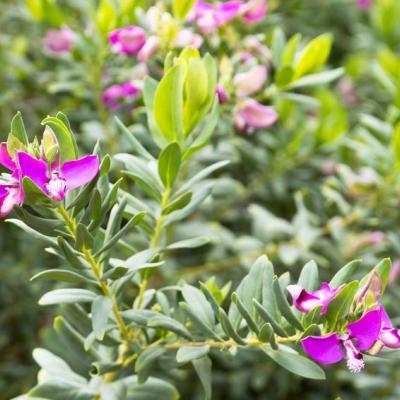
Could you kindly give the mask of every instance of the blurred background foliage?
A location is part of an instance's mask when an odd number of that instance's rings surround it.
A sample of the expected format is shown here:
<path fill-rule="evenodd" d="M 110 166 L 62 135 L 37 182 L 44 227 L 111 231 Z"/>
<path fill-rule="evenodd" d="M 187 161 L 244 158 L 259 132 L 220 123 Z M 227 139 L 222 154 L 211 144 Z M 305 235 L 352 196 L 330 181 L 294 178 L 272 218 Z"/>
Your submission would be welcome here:
<path fill-rule="evenodd" d="M 232 104 L 222 105 L 220 121 L 210 144 L 199 155 L 191 169 L 199 170 L 212 161 L 229 158 L 232 162 L 219 176 L 213 195 L 191 219 L 176 226 L 175 236 L 185 238 L 189 232 L 212 234 L 212 244 L 198 250 L 171 255 L 162 277 L 171 284 L 182 278 L 193 283 L 215 274 L 219 283 L 239 280 L 257 256 L 267 253 L 279 272 L 289 271 L 295 278 L 304 263 L 313 257 L 327 280 L 340 267 L 351 259 L 363 258 L 366 269 L 383 257 L 392 257 L 394 265 L 386 306 L 395 316 L 400 314 L 396 305 L 400 298 L 397 260 L 400 249 L 399 213 L 400 117 L 400 2 L 396 0 L 373 0 L 369 10 L 357 9 L 355 0 L 270 0 L 268 16 L 257 28 L 265 43 L 273 49 L 279 29 L 289 38 L 299 32 L 306 41 L 326 32 L 332 33 L 334 39 L 329 64 L 331 68 L 344 67 L 345 73 L 337 81 L 301 89 L 299 93 L 308 97 L 297 98 L 266 94 L 266 99 L 276 107 L 280 116 L 279 123 L 271 129 L 257 131 L 251 135 L 237 133 L 232 127 Z M 110 59 L 104 34 L 115 27 L 131 24 L 142 18 L 134 7 L 148 8 L 153 2 L 135 1 L 26 0 L 1 0 L 0 5 L 0 128 L 2 140 L 7 137 L 11 118 L 18 109 L 23 113 L 26 126 L 32 137 L 39 132 L 41 118 L 61 110 L 68 115 L 82 148 L 90 149 L 99 138 L 110 153 L 128 146 L 125 138 L 118 133 L 113 116 L 102 103 L 102 94 L 105 87 L 103 75 Z M 37 307 L 37 300 L 44 289 L 41 283 L 29 284 L 30 276 L 54 263 L 33 239 L 0 221 L 0 398 L 8 399 L 28 389 L 35 380 L 36 369 L 31 356 L 32 349 L 44 343 L 49 346 L 54 342 L 51 331 L 52 310 Z M 247 351 L 227 363 L 225 358 L 213 360 L 214 398 L 219 399 L 320 399 L 340 396 L 344 399 L 400 399 L 399 360 L 373 360 L 365 372 L 355 376 L 340 368 L 329 368 L 327 382 L 307 382 L 282 370 Z M 77 47 L 71 54 L 56 57 L 45 50 L 44 39 L 47 30 L 67 25 L 80 35 Z M 224 31 L 227 41 L 223 46 L 207 42 L 204 48 L 222 60 L 225 55 L 232 58 L 241 44 L 231 38 L 244 38 L 254 32 L 237 24 Z M 140 99 L 135 107 L 122 109 L 118 114 L 142 141 L 150 143 L 145 123 L 143 106 Z M 115 58 L 108 80 L 121 79 L 137 74 L 136 61 Z M 185 379 L 175 377 L 183 398 L 192 399 L 203 398 L 200 386 L 193 388 L 194 378 L 185 370 Z M 160 77 L 163 57 L 162 53 L 148 67 L 152 76 Z M 106 7 L 124 3 L 126 13 L 113 19 Z M 90 37 L 95 24 L 101 35 Z"/>

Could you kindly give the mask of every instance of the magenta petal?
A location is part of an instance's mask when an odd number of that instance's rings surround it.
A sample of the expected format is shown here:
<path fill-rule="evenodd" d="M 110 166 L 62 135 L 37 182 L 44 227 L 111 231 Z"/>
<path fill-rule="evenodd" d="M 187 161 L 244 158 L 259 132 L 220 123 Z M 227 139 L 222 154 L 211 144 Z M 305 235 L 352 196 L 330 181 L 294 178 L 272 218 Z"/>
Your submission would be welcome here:
<path fill-rule="evenodd" d="M 294 304 L 297 309 L 303 312 L 309 312 L 320 304 L 320 301 L 318 297 L 311 294 L 304 289 L 297 285 L 289 285 L 287 288 L 293 299 Z"/>
<path fill-rule="evenodd" d="M 47 165 L 43 160 L 39 160 L 33 157 L 27 153 L 19 151 L 17 154 L 17 162 L 19 166 L 21 173 L 21 178 L 26 177 L 30 178 L 43 192 L 47 193 L 46 185 L 49 179 L 47 175 Z"/>
<path fill-rule="evenodd" d="M 13 171 L 16 169 L 16 166 L 14 162 L 8 152 L 7 145 L 8 144 L 4 142 L 0 144 L 0 164 L 2 165 L 6 168 Z"/>
<path fill-rule="evenodd" d="M 381 324 L 382 328 L 392 328 L 393 326 L 392 322 L 385 309 L 381 304 L 379 308 L 380 309 L 381 315 Z"/>
<path fill-rule="evenodd" d="M 379 308 L 368 312 L 358 320 L 354 322 L 347 325 L 347 330 L 349 331 L 351 339 L 356 339 L 356 347 L 361 351 L 368 350 L 375 343 L 378 338 L 381 328 L 381 311 Z"/>
<path fill-rule="evenodd" d="M 339 337 L 336 333 L 333 333 L 328 335 L 322 336 L 311 336 L 307 337 L 301 341 L 303 347 L 305 351 L 309 356 L 315 360 L 320 363 L 327 364 L 337 363 L 343 359 L 345 355 L 343 350 L 341 347 L 341 341 Z"/>
<path fill-rule="evenodd" d="M 386 346 L 390 348 L 400 348 L 400 330 L 393 328 L 385 328 L 383 329 L 382 329 L 379 336 L 379 340 Z"/>
<path fill-rule="evenodd" d="M 66 181 L 66 189 L 69 190 L 77 188 L 91 181 L 97 174 L 99 170 L 99 160 L 97 155 L 89 155 L 78 160 L 65 162 L 61 168 L 61 175 Z"/>

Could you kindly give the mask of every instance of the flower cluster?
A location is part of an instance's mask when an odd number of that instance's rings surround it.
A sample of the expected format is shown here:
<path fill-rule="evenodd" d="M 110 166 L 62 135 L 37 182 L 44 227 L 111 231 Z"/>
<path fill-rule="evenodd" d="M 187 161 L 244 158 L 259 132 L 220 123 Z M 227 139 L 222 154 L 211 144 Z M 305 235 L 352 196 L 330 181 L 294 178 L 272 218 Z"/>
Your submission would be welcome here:
<path fill-rule="evenodd" d="M 89 155 L 76 160 L 72 160 L 61 163 L 59 147 L 56 137 L 49 127 L 46 127 L 41 146 L 35 141 L 26 146 L 19 142 L 17 148 L 11 145 L 12 141 L 0 143 L 0 164 L 10 172 L 0 175 L 0 217 L 6 216 L 13 210 L 14 206 L 22 206 L 25 197 L 23 181 L 26 177 L 50 199 L 61 202 L 65 197 L 68 191 L 81 187 L 91 181 L 99 173 L 99 160 L 97 155 Z M 13 139 L 15 145 L 16 139 Z"/>
<path fill-rule="evenodd" d="M 308 336 L 301 340 L 302 347 L 310 357 L 322 364 L 332 364 L 346 359 L 348 368 L 352 372 L 360 372 L 365 366 L 362 353 L 367 352 L 371 355 L 375 355 L 385 346 L 392 349 L 400 348 L 400 330 L 394 327 L 384 307 L 380 302 L 382 283 L 377 274 L 373 272 L 366 283 L 358 292 L 353 301 L 353 308 L 345 320 L 353 321 L 339 325 L 334 332 L 328 332 L 321 336 Z M 310 312 L 317 307 L 321 307 L 321 316 L 326 314 L 330 304 L 344 289 L 345 285 L 334 288 L 324 281 L 321 288 L 313 292 L 309 292 L 297 285 L 288 285 L 288 290 L 292 297 L 295 308 L 304 313 Z"/>

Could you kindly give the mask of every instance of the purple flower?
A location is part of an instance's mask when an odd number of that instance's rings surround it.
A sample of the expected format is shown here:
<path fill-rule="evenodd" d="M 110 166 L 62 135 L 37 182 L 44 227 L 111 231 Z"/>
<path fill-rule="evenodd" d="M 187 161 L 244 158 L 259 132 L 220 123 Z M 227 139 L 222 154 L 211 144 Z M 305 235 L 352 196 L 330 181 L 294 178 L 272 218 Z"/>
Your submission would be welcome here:
<path fill-rule="evenodd" d="M 392 323 L 386 311 L 382 305 L 380 305 L 381 319 L 381 328 L 378 339 L 384 345 L 390 348 L 400 348 L 400 329 L 394 328 Z"/>
<path fill-rule="evenodd" d="M 322 305 L 321 314 L 322 315 L 326 313 L 328 305 L 342 288 L 343 286 L 336 288 L 331 288 L 328 282 L 324 282 L 320 289 L 310 293 L 303 288 L 298 285 L 289 285 L 287 288 L 292 297 L 295 307 L 299 310 L 306 313 L 309 312 L 319 305 Z"/>
<path fill-rule="evenodd" d="M 24 192 L 23 192 L 18 171 L 16 165 L 8 152 L 7 148 L 7 144 L 3 142 L 0 145 L 0 164 L 12 172 L 12 174 L 7 176 L 3 175 L 0 178 L 0 216 L 3 217 L 8 215 L 13 209 L 15 205 L 21 206 L 24 198 Z"/>
<path fill-rule="evenodd" d="M 372 0 L 356 0 L 356 5 L 361 9 L 369 9 L 372 5 Z"/>
<path fill-rule="evenodd" d="M 222 84 L 218 84 L 216 87 L 216 93 L 218 97 L 219 103 L 222 104 L 226 103 L 228 100 L 228 96 Z"/>
<path fill-rule="evenodd" d="M 140 89 L 135 86 L 129 81 L 121 84 L 115 84 L 107 88 L 103 93 L 102 99 L 106 107 L 112 111 L 115 111 L 122 107 L 123 101 L 126 99 L 133 99 L 137 97 L 140 93 Z"/>
<path fill-rule="evenodd" d="M 71 51 L 75 42 L 76 38 L 74 32 L 67 27 L 63 27 L 62 29 L 56 30 L 51 29 L 47 31 L 45 41 L 47 49 L 51 52 L 55 54 Z"/>
<path fill-rule="evenodd" d="M 243 21 L 247 24 L 252 24 L 257 23 L 262 20 L 267 12 L 268 5 L 266 0 L 250 0 L 246 3 L 241 6 L 242 17 Z"/>
<path fill-rule="evenodd" d="M 137 54 L 144 45 L 145 45 L 146 39 L 145 31 L 141 28 L 137 26 L 132 25 L 126 27 L 117 29 L 111 32 L 108 36 L 110 42 L 113 50 L 117 53 L 124 54 L 130 56 Z"/>
<path fill-rule="evenodd" d="M 380 335 L 381 329 L 381 311 L 379 308 L 366 313 L 358 320 L 347 325 L 344 331 L 340 334 L 335 332 L 324 336 L 310 336 L 301 340 L 302 345 L 306 353 L 312 358 L 318 362 L 324 364 L 333 364 L 345 359 L 347 360 L 347 365 L 350 371 L 355 373 L 361 371 L 365 366 L 361 352 L 365 351 L 371 348 L 377 340 Z"/>
<path fill-rule="evenodd" d="M 195 6 L 195 14 L 197 18 L 197 23 L 201 31 L 205 33 L 211 33 L 215 32 L 218 28 L 224 25 L 228 22 L 232 20 L 239 14 L 242 3 L 241 1 L 235 0 L 230 1 L 222 3 L 217 3 L 213 4 L 207 3 L 201 0 L 198 0 Z"/>
<path fill-rule="evenodd" d="M 252 133 L 255 129 L 262 128 L 267 128 L 273 125 L 278 119 L 278 115 L 274 109 L 270 107 L 263 105 L 252 99 L 245 99 L 237 108 L 235 112 L 235 126 L 239 131 L 243 131 L 248 133 Z"/>
<path fill-rule="evenodd" d="M 27 153 L 20 151 L 17 154 L 17 162 L 21 178 L 27 177 L 48 196 L 53 199 L 59 201 L 63 200 L 68 191 L 82 186 L 91 181 L 97 174 L 99 170 L 99 160 L 97 155 L 89 155 L 77 160 L 64 162 L 60 167 L 54 163 L 51 167 L 43 160 L 36 159 Z"/>
<path fill-rule="evenodd" d="M 267 79 L 267 70 L 266 66 L 262 65 L 256 65 L 251 68 L 248 71 L 236 74 L 233 81 L 236 91 L 237 96 L 242 97 L 248 96 L 256 92 L 261 89 Z"/>
<path fill-rule="evenodd" d="M 155 54 L 156 54 L 159 48 L 160 43 L 159 42 L 159 38 L 156 36 L 150 36 L 146 41 L 143 47 L 142 47 L 138 53 L 138 60 L 143 63 L 145 63 Z"/>

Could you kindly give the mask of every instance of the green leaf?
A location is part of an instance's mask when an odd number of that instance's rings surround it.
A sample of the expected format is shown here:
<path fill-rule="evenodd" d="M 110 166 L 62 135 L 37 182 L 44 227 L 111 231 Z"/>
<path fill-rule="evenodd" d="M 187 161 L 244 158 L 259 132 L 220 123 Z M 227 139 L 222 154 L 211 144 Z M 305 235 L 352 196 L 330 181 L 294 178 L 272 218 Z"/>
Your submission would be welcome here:
<path fill-rule="evenodd" d="M 187 345 L 189 346 L 184 346 L 179 349 L 176 355 L 176 359 L 178 363 L 186 363 L 203 357 L 207 355 L 208 354 L 210 349 L 208 345 L 202 346 L 191 346 Z"/>
<path fill-rule="evenodd" d="M 336 326 L 339 319 L 346 318 L 348 314 L 352 304 L 354 298 L 358 290 L 359 286 L 359 281 L 353 281 L 343 287 L 340 291 L 329 304 L 326 312 L 325 317 L 328 322 L 330 328 L 334 329 Z"/>
<path fill-rule="evenodd" d="M 129 141 L 133 148 L 133 152 L 134 152 L 139 156 L 149 161 L 154 160 L 154 158 L 143 146 L 135 136 L 123 123 L 116 115 L 115 117 L 117 125 L 117 126 L 127 139 Z"/>
<path fill-rule="evenodd" d="M 205 324 L 211 328 L 214 326 L 214 314 L 211 306 L 202 292 L 198 289 L 193 286 L 189 285 L 184 285 L 182 288 L 182 294 L 184 299 L 188 306 L 198 317 Z"/>
<path fill-rule="evenodd" d="M 317 289 L 319 285 L 318 271 L 318 267 L 314 260 L 312 260 L 305 264 L 300 274 L 298 281 L 298 285 L 303 288 L 309 291 L 312 291 Z"/>
<path fill-rule="evenodd" d="M 90 265 L 84 259 L 80 258 L 79 254 L 63 237 L 59 236 L 57 239 L 58 246 L 61 251 L 70 265 L 75 268 L 78 269 L 83 269 L 90 268 Z"/>
<path fill-rule="evenodd" d="M 191 57 L 186 64 L 186 70 L 184 84 L 184 110 L 183 117 L 184 137 L 186 138 L 201 120 L 204 112 L 202 106 L 206 103 L 208 95 L 208 81 L 207 70 L 202 59 L 195 57 Z"/>
<path fill-rule="evenodd" d="M 236 332 L 224 310 L 221 308 L 219 308 L 219 319 L 223 330 L 228 337 L 231 338 L 237 343 L 241 345 L 246 345 L 246 343 L 240 336 L 238 332 Z"/>
<path fill-rule="evenodd" d="M 285 331 L 278 323 L 266 308 L 265 308 L 255 299 L 253 299 L 253 302 L 259 316 L 267 323 L 271 324 L 275 332 L 281 336 L 287 337 L 288 335 Z"/>
<path fill-rule="evenodd" d="M 190 202 L 192 198 L 193 193 L 191 192 L 186 192 L 179 196 L 168 204 L 164 209 L 163 207 L 162 213 L 163 215 L 167 215 L 174 211 L 179 210 L 187 206 Z"/>
<path fill-rule="evenodd" d="M 263 278 L 269 262 L 268 258 L 265 255 L 257 259 L 251 267 L 248 275 L 244 277 L 240 284 L 238 286 L 236 291 L 237 295 L 244 307 L 250 315 L 256 316 L 253 310 L 253 299 L 261 301 L 262 296 Z M 237 306 L 232 302 L 228 315 L 233 325 L 236 330 L 239 326 L 242 318 Z"/>
<path fill-rule="evenodd" d="M 210 242 L 210 238 L 206 237 L 197 237 L 189 239 L 188 239 L 176 242 L 171 244 L 166 247 L 166 250 L 170 250 L 187 249 L 197 248 L 205 245 L 209 243 Z"/>
<path fill-rule="evenodd" d="M 213 107 L 209 116 L 208 116 L 204 126 L 194 140 L 183 154 L 183 160 L 189 159 L 189 157 L 203 148 L 207 145 L 212 134 L 217 125 L 219 118 L 219 103 L 217 98 L 215 98 Z"/>
<path fill-rule="evenodd" d="M 54 117 L 47 117 L 40 123 L 49 127 L 53 130 L 55 135 L 56 135 L 60 150 L 60 161 L 61 165 L 67 161 L 76 160 L 78 156 L 78 152 L 76 142 L 73 134 L 61 119 Z"/>
<path fill-rule="evenodd" d="M 231 297 L 233 302 L 237 306 L 238 310 L 241 315 L 245 320 L 249 329 L 255 333 L 257 334 L 260 332 L 256 323 L 253 319 L 249 312 L 238 296 L 236 292 L 233 292 Z"/>
<path fill-rule="evenodd" d="M 86 383 L 86 379 L 72 371 L 69 365 L 61 358 L 55 355 L 49 351 L 45 349 L 39 348 L 34 349 L 32 354 L 34 359 L 39 366 L 50 376 L 67 379 L 69 381 L 77 382 L 76 384 L 84 385 Z"/>
<path fill-rule="evenodd" d="M 159 201 L 161 200 L 162 186 L 158 178 L 149 167 L 149 163 L 144 161 L 141 159 L 132 155 L 123 153 L 115 155 L 115 159 L 125 164 L 126 167 L 129 172 L 128 176 L 134 179 L 138 184 L 142 183 L 146 185 L 145 187 L 141 185 L 142 189 L 146 191 L 150 195 L 154 198 Z"/>
<path fill-rule="evenodd" d="M 293 312 L 288 302 L 286 297 L 283 293 L 282 289 L 277 278 L 278 277 L 274 277 L 273 282 L 273 288 L 276 300 L 278 307 L 282 314 L 285 319 L 297 329 L 302 330 L 304 329 L 302 325 Z"/>
<path fill-rule="evenodd" d="M 29 205 L 46 205 L 48 206 L 52 204 L 52 200 L 28 177 L 23 177 L 23 182 L 22 180 L 23 185 L 24 195 L 24 204 Z"/>
<path fill-rule="evenodd" d="M 275 28 L 273 32 L 272 40 L 272 44 L 271 48 L 273 61 L 275 65 L 279 67 L 282 63 L 282 59 L 285 47 L 286 42 L 286 38 L 284 33 L 282 29 L 280 28 Z"/>
<path fill-rule="evenodd" d="M 155 93 L 154 100 L 154 105 L 153 109 L 155 120 L 160 130 L 165 138 L 168 142 L 181 141 L 183 137 L 183 120 L 182 116 L 183 102 L 183 66 L 178 64 L 169 69 L 160 82 Z"/>
<path fill-rule="evenodd" d="M 165 329 L 165 330 L 173 332 L 179 336 L 192 341 L 192 337 L 190 333 L 183 324 L 176 320 L 170 317 L 166 316 L 162 314 L 158 314 L 160 315 L 153 316 L 146 322 L 147 326 L 157 328 Z"/>
<path fill-rule="evenodd" d="M 292 89 L 326 84 L 335 80 L 342 76 L 345 72 L 344 68 L 339 68 L 310 75 L 309 75 L 301 79 L 296 80 L 287 86 Z"/>
<path fill-rule="evenodd" d="M 144 102 L 146 109 L 147 119 L 147 123 L 153 138 L 159 148 L 164 148 L 168 142 L 167 141 L 160 131 L 155 120 L 154 113 L 154 99 L 158 84 L 157 81 L 147 76 L 144 80 L 143 97 Z"/>
<path fill-rule="evenodd" d="M 215 163 L 205 168 L 198 173 L 196 174 L 183 184 L 179 190 L 177 194 L 179 195 L 189 190 L 192 190 L 193 186 L 197 183 L 201 181 L 217 170 L 227 165 L 231 161 L 225 160 L 223 160 Z"/>
<path fill-rule="evenodd" d="M 31 281 L 40 280 L 55 280 L 65 282 L 72 282 L 70 283 L 80 282 L 96 284 L 96 281 L 90 279 L 82 275 L 72 271 L 60 269 L 51 269 L 49 270 L 42 271 L 36 274 L 30 279 Z"/>
<path fill-rule="evenodd" d="M 282 57 L 282 64 L 285 66 L 292 66 L 294 60 L 298 45 L 301 39 L 301 34 L 297 33 L 289 39 L 285 47 Z"/>
<path fill-rule="evenodd" d="M 295 80 L 305 75 L 317 70 L 325 64 L 328 58 L 330 53 L 333 40 L 333 36 L 329 33 L 325 33 L 317 37 L 308 43 L 302 52 L 297 62 L 295 69 Z"/>
<path fill-rule="evenodd" d="M 19 141 L 25 145 L 28 145 L 28 138 L 24 124 L 21 113 L 22 112 L 18 111 L 13 118 L 11 122 L 11 134 L 16 137 Z"/>
<path fill-rule="evenodd" d="M 273 350 L 277 350 L 279 348 L 277 344 L 272 326 L 268 323 L 265 323 L 260 330 L 258 337 L 262 342 L 266 343 L 270 343 L 271 346 Z"/>
<path fill-rule="evenodd" d="M 192 361 L 193 366 L 201 382 L 205 392 L 205 400 L 212 400 L 212 383 L 211 368 L 212 364 L 210 359 L 208 357 L 204 357 L 199 359 Z"/>
<path fill-rule="evenodd" d="M 139 383 L 137 376 L 131 376 L 118 381 L 113 383 L 114 386 L 117 382 L 122 382 L 127 389 L 126 399 L 143 400 L 178 400 L 180 396 L 176 388 L 169 383 L 163 380 L 151 377 L 144 383 Z"/>
<path fill-rule="evenodd" d="M 29 392 L 29 397 L 51 400 L 94 400 L 96 396 L 96 392 L 94 389 L 87 386 L 78 385 L 74 382 L 70 382 L 64 379 L 55 377 L 46 380 L 33 388 Z"/>
<path fill-rule="evenodd" d="M 138 374 L 139 382 L 143 383 L 147 379 L 151 372 L 151 368 L 158 358 L 162 356 L 166 351 L 165 347 L 159 346 L 151 346 L 146 349 L 142 352 L 140 354 L 135 364 L 135 370 Z"/>
<path fill-rule="evenodd" d="M 173 0 L 173 10 L 174 16 L 183 21 L 188 14 L 192 8 L 195 1 L 196 0 Z"/>
<path fill-rule="evenodd" d="M 158 172 L 162 182 L 163 182 L 167 189 L 171 188 L 179 171 L 180 166 L 181 162 L 181 153 L 180 146 L 175 142 L 165 147 L 161 153 L 158 162 Z"/>
<path fill-rule="evenodd" d="M 143 211 L 137 214 L 130 219 L 119 232 L 118 232 L 111 238 L 94 254 L 96 258 L 97 257 L 104 252 L 112 248 L 118 241 L 121 238 L 133 227 L 139 224 L 146 215 L 147 213 Z"/>
<path fill-rule="evenodd" d="M 345 283 L 354 275 L 357 270 L 362 264 L 362 260 L 361 259 L 357 259 L 351 261 L 341 268 L 333 277 L 330 282 L 330 286 L 334 288 L 336 288 Z"/>
<path fill-rule="evenodd" d="M 23 230 L 29 235 L 39 240 L 44 242 L 49 245 L 54 246 L 58 243 L 57 242 L 55 238 L 48 236 L 42 234 L 31 228 L 23 222 L 19 220 L 15 219 L 7 219 L 6 222 L 11 223 L 16 226 Z"/>
<path fill-rule="evenodd" d="M 273 350 L 266 345 L 261 347 L 261 348 L 267 355 L 269 357 L 278 364 L 289 371 L 295 374 L 309 379 L 322 380 L 326 378 L 325 373 L 318 365 L 309 359 L 297 353 L 290 349 L 291 351 L 286 350 L 283 346 L 279 346 L 279 350 Z"/>
<path fill-rule="evenodd" d="M 97 296 L 94 300 L 92 304 L 92 325 L 95 335 L 98 340 L 103 340 L 106 329 L 109 316 L 111 314 L 113 303 L 110 297 L 101 296 Z"/>
<path fill-rule="evenodd" d="M 72 289 L 58 289 L 50 291 L 43 295 L 39 301 L 39 305 L 47 305 L 62 304 L 71 303 L 88 302 L 92 302 L 96 297 L 95 293 L 85 289 Z"/>

